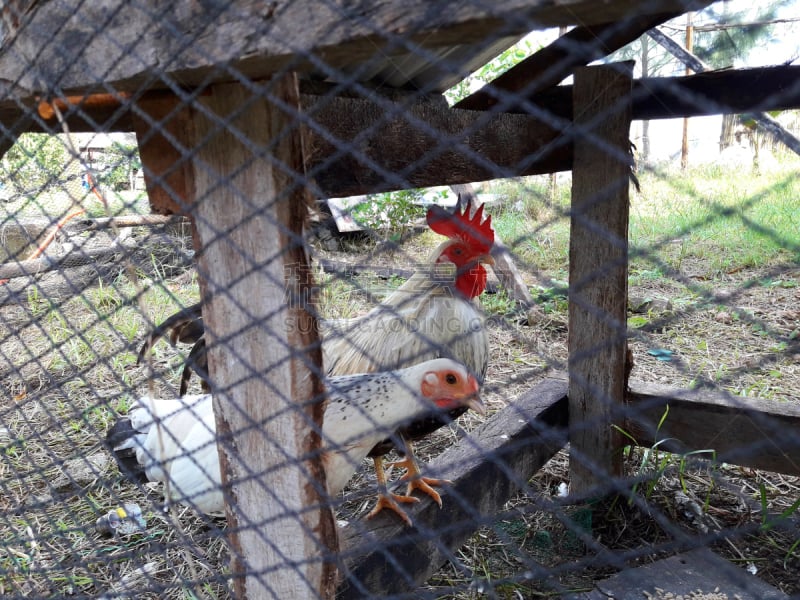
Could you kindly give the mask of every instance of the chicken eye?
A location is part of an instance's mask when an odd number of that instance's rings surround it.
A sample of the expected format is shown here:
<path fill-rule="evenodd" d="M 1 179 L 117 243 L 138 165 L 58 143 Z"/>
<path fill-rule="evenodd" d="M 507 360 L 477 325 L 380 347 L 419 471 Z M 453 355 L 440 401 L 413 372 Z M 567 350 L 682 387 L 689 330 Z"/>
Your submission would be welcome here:
<path fill-rule="evenodd" d="M 453 250 L 453 254 L 458 255 L 464 254 L 463 253 L 463 249 L 460 247 L 454 247 Z"/>
<path fill-rule="evenodd" d="M 454 374 L 450 373 L 449 373 L 445 376 L 445 380 L 447 384 L 451 385 L 455 385 L 457 382 L 457 378 Z"/>

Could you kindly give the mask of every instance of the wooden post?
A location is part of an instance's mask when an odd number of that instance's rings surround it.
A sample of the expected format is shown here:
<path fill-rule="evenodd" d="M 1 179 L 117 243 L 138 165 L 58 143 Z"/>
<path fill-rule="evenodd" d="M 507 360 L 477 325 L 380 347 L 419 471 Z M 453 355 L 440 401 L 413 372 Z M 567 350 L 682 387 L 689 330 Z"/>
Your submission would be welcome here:
<path fill-rule="evenodd" d="M 193 180 L 191 172 L 191 146 L 187 134 L 190 130 L 192 118 L 191 109 L 177 96 L 160 93 L 149 93 L 140 98 L 131 112 L 133 125 L 136 132 L 146 188 L 152 212 L 159 214 L 174 214 L 187 215 L 194 197 Z"/>
<path fill-rule="evenodd" d="M 332 557 L 337 550 L 336 526 L 331 509 L 312 508 L 326 505 L 325 480 L 319 453 L 323 403 L 309 401 L 321 397 L 321 384 L 318 376 L 321 360 L 315 319 L 309 309 L 312 279 L 300 232 L 308 209 L 307 192 L 292 176 L 304 174 L 303 142 L 296 116 L 265 99 L 266 95 L 297 111 L 299 94 L 294 74 L 264 83 L 261 95 L 240 84 L 214 84 L 194 112 L 195 221 L 203 250 L 198 265 L 204 281 L 204 319 L 209 350 L 209 368 L 214 377 L 217 430 L 221 437 L 231 436 L 232 442 L 219 443 L 237 598 L 333 598 L 336 572 Z"/>
<path fill-rule="evenodd" d="M 621 474 L 620 437 L 611 426 L 620 419 L 619 408 L 624 401 L 626 350 L 626 322 L 630 154 L 631 92 L 632 63 L 576 69 L 574 92 L 574 126 L 578 131 L 574 144 L 570 252 L 569 323 L 569 367 L 570 463 L 571 492 L 580 494 L 607 491 L 610 479 Z"/>

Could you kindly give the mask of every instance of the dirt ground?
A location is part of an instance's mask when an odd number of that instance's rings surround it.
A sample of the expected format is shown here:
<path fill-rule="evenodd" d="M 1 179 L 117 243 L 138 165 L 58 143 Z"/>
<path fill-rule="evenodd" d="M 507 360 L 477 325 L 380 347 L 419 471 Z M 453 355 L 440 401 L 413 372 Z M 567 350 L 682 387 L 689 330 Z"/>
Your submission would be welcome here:
<path fill-rule="evenodd" d="M 166 304 L 146 316 L 112 292 L 98 293 L 61 299 L 27 295 L 24 302 L 0 307 L 0 351 L 6 359 L 0 408 L 0 440 L 4 449 L 0 466 L 0 595 L 27 597 L 120 594 L 132 589 L 150 590 L 135 597 L 227 597 L 227 552 L 222 521 L 198 515 L 187 509 L 160 512 L 160 489 L 125 482 L 100 442 L 117 412 L 124 412 L 131 393 L 144 393 L 149 377 L 146 368 L 135 364 L 135 352 L 150 322 L 161 320 L 174 309 Z M 586 508 L 559 505 L 559 492 L 570 482 L 567 454 L 561 451 L 506 508 L 501 519 L 477 532 L 457 553 L 458 563 L 445 565 L 425 587 L 430 596 L 445 598 L 508 598 L 557 597 L 590 589 L 592 580 L 679 551 L 685 544 L 675 534 L 699 541 L 788 594 L 800 594 L 800 525 L 796 515 L 800 489 L 799 478 L 714 463 L 701 456 L 682 462 L 676 457 L 634 448 L 625 461 L 629 474 L 642 480 L 634 492 L 637 502 L 621 497 Z M 635 359 L 632 380 L 684 387 L 702 384 L 745 395 L 795 403 L 800 375 L 800 351 L 796 342 L 800 328 L 800 266 L 787 264 L 729 273 L 710 273 L 686 261 L 682 280 L 641 280 L 631 287 L 631 346 Z M 548 375 L 565 370 L 567 333 L 566 297 L 542 284 L 542 274 L 522 269 L 539 302 L 532 312 L 520 312 L 499 293 L 487 299 L 492 358 L 482 394 L 492 414 Z M 366 272 L 353 281 L 326 279 L 322 297 L 332 301 L 325 316 L 347 316 L 362 312 L 398 281 Z M 344 251 L 318 251 L 317 259 L 407 269 L 429 249 L 412 241 L 399 252 L 348 244 Z M 175 260 L 164 258 L 156 268 L 144 258 L 136 265 L 146 286 L 163 284 L 182 303 L 196 293 L 195 281 Z M 141 504 L 149 523 L 144 532 L 108 538 L 93 527 L 97 518 L 124 501 Z M 472 413 L 418 445 L 424 458 L 432 457 L 483 421 Z M 166 394 L 180 376 L 180 360 L 167 345 L 156 351 L 154 362 L 167 379 L 156 388 Z M 346 502 L 339 519 L 359 518 L 369 502 Z M 350 484 L 357 491 L 374 477 L 365 467 Z M 103 279 L 109 287 L 125 286 L 123 269 Z M 670 350 L 670 361 L 659 360 L 651 350 Z M 587 547 L 579 533 L 588 531 L 597 544 Z"/>

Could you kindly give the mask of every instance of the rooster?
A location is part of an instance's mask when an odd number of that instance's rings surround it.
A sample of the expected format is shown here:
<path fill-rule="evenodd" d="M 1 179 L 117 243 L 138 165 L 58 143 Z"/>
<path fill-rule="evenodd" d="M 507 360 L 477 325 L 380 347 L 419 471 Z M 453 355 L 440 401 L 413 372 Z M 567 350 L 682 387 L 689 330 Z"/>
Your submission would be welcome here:
<path fill-rule="evenodd" d="M 478 396 L 479 382 L 461 364 L 449 359 L 435 359 L 396 371 L 333 377 L 327 381 L 328 397 L 322 429 L 323 459 L 328 493 L 331 497 L 341 491 L 362 461 L 375 445 L 403 424 L 442 411 L 472 408 L 483 415 L 484 407 Z M 141 398 L 127 416 L 118 420 L 108 431 L 107 442 L 123 471 L 145 481 L 168 482 L 166 502 L 184 502 L 207 514 L 224 510 L 212 396 L 207 394 L 172 400 L 156 400 L 146 397 Z"/>
<path fill-rule="evenodd" d="M 488 367 L 489 345 L 481 314 L 474 301 L 486 289 L 487 275 L 484 264 L 494 265 L 490 252 L 495 239 L 490 216 L 484 217 L 482 205 L 470 216 L 469 206 L 464 206 L 460 199 L 452 213 L 433 205 L 427 213 L 427 223 L 432 230 L 447 237 L 433 252 L 428 263 L 381 303 L 359 318 L 321 322 L 324 370 L 331 376 L 399 369 L 434 358 L 447 357 L 462 363 L 482 382 Z M 410 494 L 416 489 L 428 494 L 441 506 L 441 497 L 433 487 L 444 483 L 439 480 L 421 477 L 412 442 L 426 436 L 464 413 L 465 407 L 457 407 L 447 414 L 418 420 L 398 430 L 398 436 L 391 436 L 377 444 L 368 455 L 373 459 L 380 489 L 385 490 L 387 482 L 382 457 L 394 448 L 396 437 L 402 439 L 405 458 L 396 465 L 405 467 L 406 473 L 401 479 L 408 481 L 405 495 L 381 493 L 370 517 L 387 507 L 407 519 L 399 504 L 418 501 Z M 182 375 L 181 394 L 185 393 L 192 370 L 198 371 L 203 381 L 204 389 L 208 389 L 204 337 L 196 335 L 202 330 L 201 304 L 196 304 L 172 316 L 154 331 L 142 347 L 139 355 L 141 360 L 156 341 L 169 332 L 171 341 L 197 339 Z"/>

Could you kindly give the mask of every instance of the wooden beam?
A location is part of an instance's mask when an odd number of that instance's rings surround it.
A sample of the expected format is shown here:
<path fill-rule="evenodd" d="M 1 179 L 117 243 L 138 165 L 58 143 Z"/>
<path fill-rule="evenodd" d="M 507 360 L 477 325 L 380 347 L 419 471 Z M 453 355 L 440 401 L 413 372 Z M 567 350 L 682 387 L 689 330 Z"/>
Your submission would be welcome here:
<path fill-rule="evenodd" d="M 726 590 L 718 596 L 743 600 L 790 600 L 790 596 L 752 575 L 742 568 L 714 553 L 708 548 L 701 547 L 639 566 L 631 566 L 606 579 L 594 582 L 595 589 L 579 596 L 572 596 L 584 600 L 607 600 L 611 599 L 628 600 L 643 598 L 699 598 L 716 596 L 711 590 Z M 682 547 L 676 542 L 675 549 Z M 706 594 L 701 590 L 709 590 Z"/>
<path fill-rule="evenodd" d="M 416 525 L 414 529 L 405 528 L 390 516 L 350 524 L 342 532 L 342 553 L 350 570 L 338 593 L 341 599 L 356 598 L 371 594 L 401 594 L 422 584 L 479 527 L 487 524 L 481 517 L 496 515 L 509 497 L 541 467 L 556 449 L 564 444 L 568 417 L 567 381 L 555 377 L 543 381 L 527 391 L 475 431 L 432 462 L 425 470 L 451 478 L 441 511 L 428 497 L 409 509 Z M 698 449 L 715 448 L 717 460 L 796 475 L 800 472 L 800 408 L 781 402 L 733 396 L 717 391 L 676 389 L 651 384 L 633 383 L 627 397 L 625 428 L 645 447 L 661 439 L 660 448 L 681 453 Z M 657 427 L 668 404 L 670 412 L 657 433 Z"/>
<path fill-rule="evenodd" d="M 46 256 L 39 258 L 15 261 L 0 264 L 0 279 L 8 279 L 32 276 L 50 271 L 82 266 L 92 265 L 104 259 L 112 257 L 116 254 L 129 255 L 137 248 L 135 242 L 131 240 L 126 240 L 121 243 L 110 244 L 106 246 L 81 249 L 56 257 Z"/>
<path fill-rule="evenodd" d="M 684 13 L 682 9 L 678 11 L 653 14 L 629 15 L 618 21 L 596 25 L 582 24 L 556 39 L 553 43 L 525 59 L 477 91 L 455 104 L 455 108 L 471 110 L 487 110 L 501 101 L 508 100 L 509 93 L 520 94 L 529 97 L 549 88 L 556 86 L 563 80 L 572 75 L 574 68 L 604 57 L 637 39 L 650 29 Z"/>
<path fill-rule="evenodd" d="M 382 514 L 373 520 L 354 522 L 342 531 L 342 554 L 349 569 L 336 598 L 343 600 L 371 595 L 389 596 L 414 589 L 430 577 L 466 540 L 477 529 L 500 512 L 505 503 L 566 443 L 567 412 L 566 381 L 557 379 L 546 379 L 524 393 L 467 437 L 447 450 L 424 469 L 425 474 L 452 480 L 444 489 L 441 510 L 428 496 L 407 509 L 416 527 L 409 529 L 394 516 Z"/>
<path fill-rule="evenodd" d="M 312 128 L 312 158 L 308 173 L 317 183 L 320 197 L 357 195 L 364 193 L 438 185 L 447 185 L 527 174 L 551 172 L 570 165 L 571 146 L 561 137 L 560 124 L 543 122 L 524 115 L 495 114 L 449 109 L 441 102 L 425 100 L 401 107 L 390 102 L 348 98 L 322 98 L 312 106 L 305 105 L 308 115 L 316 123 Z"/>
<path fill-rule="evenodd" d="M 622 475 L 621 438 L 612 426 L 625 391 L 627 285 L 630 154 L 629 130 L 631 121 L 630 102 L 632 62 L 576 69 L 574 101 L 575 123 L 569 266 L 569 321 L 570 475 L 570 492 L 576 494 L 605 493 L 611 480 Z"/>
<path fill-rule="evenodd" d="M 309 0 L 280 1 L 267 4 L 257 0 L 234 0 L 198 10 L 193 0 L 178 0 L 165 5 L 157 0 L 142 0 L 133 4 L 122 0 L 34 2 L 30 17 L 20 24 L 1 22 L 0 39 L 15 41 L 0 57 L 0 79 L 6 83 L 6 93 L 23 90 L 24 95 L 49 93 L 55 86 L 67 93 L 113 89 L 141 92 L 144 87 L 168 86 L 167 82 L 188 86 L 214 81 L 228 81 L 240 76 L 257 80 L 289 67 L 302 72 L 316 68 L 310 56 L 321 58 L 330 69 L 352 68 L 381 54 L 394 58 L 408 53 L 406 45 L 434 50 L 444 46 L 484 44 L 500 36 L 523 36 L 536 27 L 612 22 L 639 13 L 680 11 L 709 4 L 711 0 L 667 0 L 656 3 L 626 0 L 598 3 L 594 0 L 509 0 L 491 3 L 467 3 L 454 10 L 450 0 L 377 0 L 359 5 L 357 9 Z"/>
<path fill-rule="evenodd" d="M 462 183 L 505 177 L 556 172 L 572 169 L 572 148 L 555 128 L 527 115 L 485 114 L 480 112 L 449 109 L 440 102 L 424 101 L 401 116 L 403 109 L 386 99 L 333 98 L 303 95 L 303 104 L 312 115 L 314 127 L 310 133 L 312 152 L 309 168 L 317 177 L 317 194 L 321 197 L 334 197 L 433 185 Z M 800 107 L 800 67 L 790 66 L 738 71 L 724 71 L 677 78 L 650 78 L 634 82 L 634 118 L 650 119 Z M 26 131 L 43 131 L 42 121 L 35 119 L 14 101 L 0 101 L 0 120 L 7 130 L 0 148 L 9 146 L 13 136 Z M 560 86 L 533 99 L 558 122 L 566 123 L 572 119 L 572 86 Z M 112 121 L 89 119 L 108 131 L 130 131 L 134 129 L 132 111 L 119 109 Z M 158 207 L 166 207 L 179 195 L 166 192 L 156 202 Z M 85 131 L 85 120 L 69 122 L 71 131 Z M 56 124 L 48 122 L 43 130 L 60 131 Z M 159 145 L 166 151 L 173 151 L 168 141 Z M 358 121 L 362 113 L 368 120 L 366 126 Z M 180 188 L 174 181 L 171 187 Z"/>
<path fill-rule="evenodd" d="M 304 170 L 304 152 L 297 116 L 299 96 L 295 77 L 288 75 L 269 84 L 270 94 L 289 110 L 270 104 L 242 84 L 213 85 L 193 114 L 195 203 L 194 214 L 202 247 L 197 267 L 203 278 L 203 316 L 213 378 L 217 432 L 231 443 L 219 442 L 235 590 L 238 598 L 332 598 L 335 580 L 336 527 L 326 496 L 321 460 L 322 386 L 318 377 L 321 361 L 316 324 L 309 308 L 313 283 L 301 233 L 308 206 L 307 192 L 292 177 Z"/>
<path fill-rule="evenodd" d="M 665 119 L 800 108 L 800 87 L 795 84 L 800 78 L 800 66 L 789 66 L 709 71 L 689 76 L 634 79 L 632 115 L 633 120 Z M 116 131 L 127 132 L 135 130 L 129 104 L 122 103 L 112 111 L 109 107 L 73 107 L 64 114 L 71 132 Z M 55 119 L 34 118 L 36 105 L 7 99 L 0 101 L 0 122 L 10 133 L 37 132 L 61 133 L 61 129 Z M 572 86 L 559 86 L 524 97 L 555 118 L 572 121 Z M 408 103 L 420 99 L 419 95 L 395 91 L 389 98 L 364 98 L 356 93 L 339 95 L 339 107 L 343 115 L 363 105 L 347 103 L 347 99 L 374 102 L 378 99 L 383 111 L 400 110 L 390 103 Z M 330 85 L 322 85 L 318 82 L 301 82 L 303 105 L 313 112 L 315 104 L 329 102 L 333 92 Z M 314 120 L 318 127 L 310 134 L 314 138 L 325 131 L 339 116 L 336 111 L 323 111 Z M 504 112 L 521 114 L 527 112 L 519 103 L 512 103 L 504 108 Z M 429 100 L 447 113 L 446 104 L 436 95 Z M 486 118 L 472 113 L 472 123 Z M 397 136 L 404 136 L 403 129 L 390 131 Z M 165 95 L 152 92 L 148 96 Z"/>
<path fill-rule="evenodd" d="M 187 142 L 191 137 L 191 130 L 194 118 L 193 109 L 176 95 L 156 94 L 147 94 L 137 100 L 131 111 L 132 123 L 136 135 L 149 202 L 153 212 L 159 214 L 190 215 L 192 203 L 195 197 L 192 162 L 194 150 Z"/>
<path fill-rule="evenodd" d="M 714 450 L 704 456 L 722 462 L 798 476 L 800 471 L 800 407 L 793 404 L 760 398 L 735 396 L 719 390 L 678 390 L 659 385 L 638 383 L 632 385 L 628 394 L 624 429 L 636 439 L 639 445 L 647 447 L 660 440 L 659 449 L 681 454 L 698 450 Z M 666 412 L 666 416 L 659 429 L 659 425 Z"/>
<path fill-rule="evenodd" d="M 407 114 L 403 114 L 402 102 L 377 97 L 372 99 L 303 95 L 302 102 L 312 117 L 310 171 L 317 176 L 317 195 L 324 198 L 444 184 L 453 184 L 512 176 L 539 174 L 572 169 L 572 149 L 556 128 L 527 115 L 487 114 L 480 112 L 449 109 L 440 101 L 428 100 L 412 105 Z M 634 82 L 633 118 L 651 119 L 800 107 L 800 67 L 789 66 L 737 71 L 731 70 L 677 78 L 650 78 Z M 568 123 L 572 118 L 572 86 L 559 86 L 532 99 L 554 118 L 550 123 Z M 31 118 L 17 103 L 0 100 L 0 120 L 10 132 L 42 131 L 42 121 Z M 96 120 L 102 129 L 109 131 L 131 131 L 134 127 L 130 111 L 118 110 L 113 121 Z M 82 121 L 69 123 L 71 131 L 86 131 L 79 126 Z M 47 122 L 52 131 L 60 131 L 56 124 Z M 362 114 L 367 119 L 366 124 L 358 122 Z"/>
<path fill-rule="evenodd" d="M 687 76 L 641 78 L 633 81 L 632 98 L 632 119 L 637 120 L 667 119 L 760 111 L 785 110 L 800 107 L 800 87 L 796 83 L 800 77 L 800 66 L 780 66 L 750 69 L 711 71 Z M 526 98 L 555 118 L 572 120 L 572 104 L 573 86 L 558 86 Z M 520 104 L 513 103 L 505 109 L 509 112 L 523 113 L 527 110 Z"/>
<path fill-rule="evenodd" d="M 800 86 L 795 85 L 800 77 L 800 66 L 781 66 L 701 72 L 690 76 L 641 78 L 634 80 L 632 115 L 633 120 L 652 120 L 762 111 L 786 110 L 800 108 Z M 116 109 L 78 106 L 67 110 L 64 115 L 72 132 L 92 132 L 97 130 L 126 132 L 135 130 L 128 104 L 122 103 Z M 33 118 L 36 108 L 11 100 L 0 100 L 0 121 L 7 128 L 17 132 L 61 132 L 55 118 L 47 120 Z M 572 121 L 572 86 L 559 86 L 524 96 L 553 117 Z M 303 106 L 312 111 L 315 104 L 329 102 L 333 87 L 315 82 L 301 82 Z M 370 98 L 344 92 L 336 97 L 343 99 L 359 99 L 374 102 L 377 97 L 384 110 L 392 108 L 389 102 L 410 103 L 421 100 L 419 94 L 410 94 L 397 91 L 387 97 L 377 96 Z M 327 117 L 337 118 L 336 112 L 326 111 L 313 120 L 319 125 L 318 132 L 328 126 Z M 525 108 L 516 102 L 504 107 L 504 112 L 518 114 L 527 112 Z M 433 96 L 428 101 L 448 110 L 439 96 Z M 345 101 L 339 106 L 344 114 L 355 108 Z M 165 96 L 160 91 L 147 96 Z M 473 120 L 481 119 L 480 115 L 472 115 Z M 403 135 L 402 129 L 393 134 Z"/>

